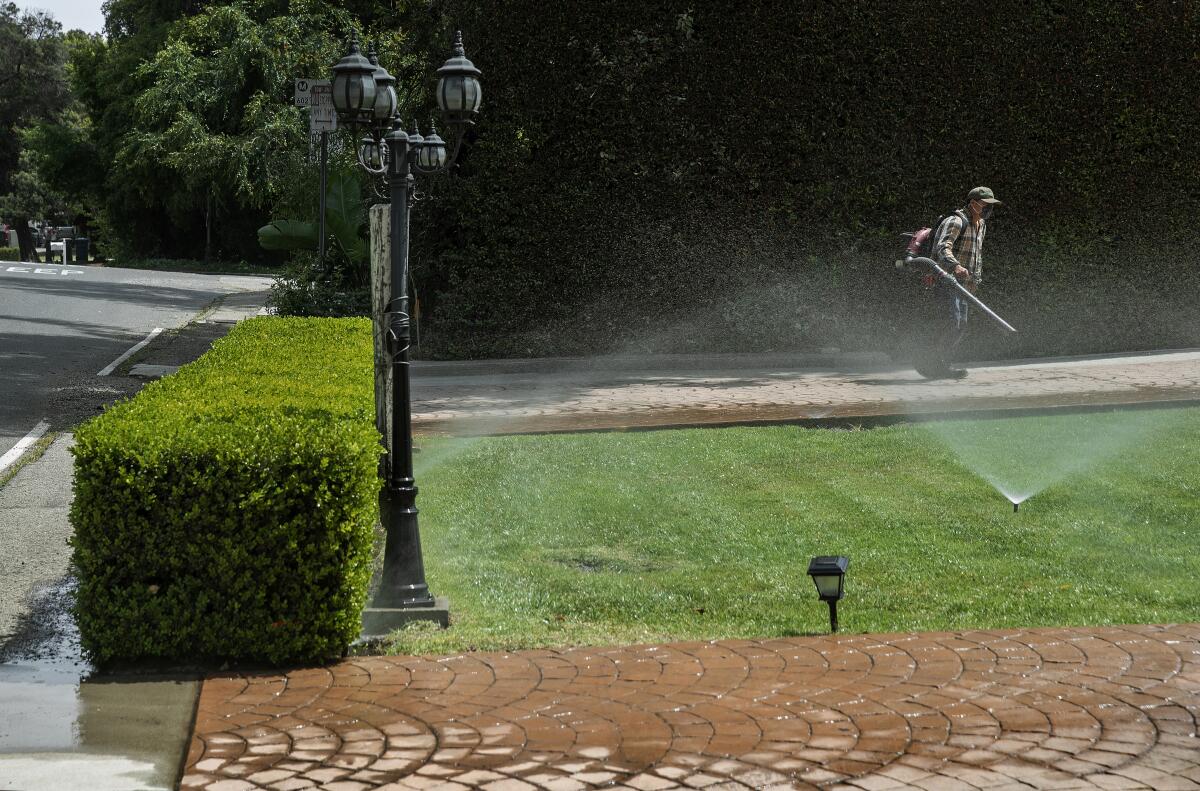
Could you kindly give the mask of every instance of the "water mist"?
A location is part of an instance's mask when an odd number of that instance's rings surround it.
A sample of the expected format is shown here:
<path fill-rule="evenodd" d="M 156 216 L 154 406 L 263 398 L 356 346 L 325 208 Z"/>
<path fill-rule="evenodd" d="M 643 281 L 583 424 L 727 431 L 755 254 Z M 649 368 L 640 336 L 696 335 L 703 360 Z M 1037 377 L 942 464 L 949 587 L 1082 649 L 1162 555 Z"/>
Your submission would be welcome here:
<path fill-rule="evenodd" d="M 953 451 L 963 465 L 987 482 L 1013 505 L 1013 514 L 1018 513 L 1021 504 L 1043 490 L 1154 438 L 1170 428 L 1179 418 L 1175 410 L 1141 409 L 1108 412 L 980 420 L 949 420 L 924 422 L 922 426 Z"/>

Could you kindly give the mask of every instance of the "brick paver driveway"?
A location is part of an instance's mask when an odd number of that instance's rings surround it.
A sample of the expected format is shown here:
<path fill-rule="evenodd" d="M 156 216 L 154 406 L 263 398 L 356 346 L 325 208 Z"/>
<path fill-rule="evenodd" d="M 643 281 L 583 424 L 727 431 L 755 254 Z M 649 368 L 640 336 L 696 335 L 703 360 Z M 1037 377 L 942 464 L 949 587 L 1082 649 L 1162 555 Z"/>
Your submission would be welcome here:
<path fill-rule="evenodd" d="M 592 788 L 639 789 L 845 788 L 855 791 L 966 789 L 1200 789 L 1200 624 L 1188 625 L 823 637 L 461 655 L 441 658 L 372 657 L 278 675 L 216 677 L 205 682 L 183 788 L 219 791 L 318 788 L 336 791 L 391 789 L 522 791 L 581 791 Z"/>

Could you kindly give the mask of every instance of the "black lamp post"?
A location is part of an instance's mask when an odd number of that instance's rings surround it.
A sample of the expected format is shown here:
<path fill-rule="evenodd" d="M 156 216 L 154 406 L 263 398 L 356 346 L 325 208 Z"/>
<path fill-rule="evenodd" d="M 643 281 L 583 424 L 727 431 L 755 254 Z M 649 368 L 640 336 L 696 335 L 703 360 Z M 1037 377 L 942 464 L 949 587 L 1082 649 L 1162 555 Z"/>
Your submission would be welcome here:
<path fill-rule="evenodd" d="M 396 110 L 395 80 L 377 61 L 373 49 L 370 59 L 362 57 L 356 40 L 351 40 L 349 53 L 333 68 L 333 97 L 340 120 L 354 130 L 366 129 L 358 154 L 359 165 L 372 174 L 386 175 L 390 200 L 390 267 L 391 289 L 379 334 L 383 337 L 392 370 L 391 424 L 386 427 L 389 454 L 382 466 L 386 481 L 380 498 L 381 516 L 387 534 L 380 584 L 363 617 L 362 639 L 378 638 L 412 620 L 432 620 L 448 626 L 448 608 L 444 599 L 436 600 L 429 592 L 424 573 L 415 501 L 418 492 L 413 473 L 409 368 L 410 320 L 407 290 L 409 219 L 415 174 L 446 173 L 457 157 L 467 127 L 473 124 L 481 102 L 480 72 L 465 56 L 460 32 L 455 34 L 453 55 L 439 70 L 438 100 L 444 116 L 456 139 L 455 151 L 448 156 L 446 144 L 431 127 L 429 136 L 421 137 L 414 123 L 412 134 L 405 131 Z"/>
<path fill-rule="evenodd" d="M 837 632 L 838 628 L 837 617 L 837 601 L 842 598 L 844 590 L 844 576 L 848 568 L 849 558 L 842 556 L 819 556 L 811 559 L 807 572 L 812 578 L 816 586 L 820 600 L 828 602 L 830 612 L 831 632 Z"/>

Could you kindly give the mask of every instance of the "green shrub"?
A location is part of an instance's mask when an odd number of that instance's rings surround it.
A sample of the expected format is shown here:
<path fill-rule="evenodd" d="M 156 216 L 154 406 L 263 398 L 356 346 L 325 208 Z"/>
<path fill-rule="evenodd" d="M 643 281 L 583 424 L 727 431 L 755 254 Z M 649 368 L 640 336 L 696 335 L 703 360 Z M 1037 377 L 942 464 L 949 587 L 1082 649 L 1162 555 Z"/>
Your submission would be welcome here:
<path fill-rule="evenodd" d="M 356 636 L 369 581 L 377 510 L 379 439 L 374 427 L 369 323 L 362 320 L 265 318 L 244 321 L 202 358 L 82 426 L 76 434 L 72 545 L 79 578 L 76 610 L 83 646 L 97 660 L 232 658 L 274 662 L 309 660 L 339 655 Z"/>
<path fill-rule="evenodd" d="M 272 287 L 268 303 L 280 316 L 324 317 L 369 316 L 371 311 L 371 288 L 336 251 L 330 250 L 332 260 L 328 272 L 319 263 L 315 254 L 304 252 L 293 253 L 293 258 L 281 271 Z"/>
<path fill-rule="evenodd" d="M 829 4 L 775 2 L 727 4 L 673 0 L 546 3 L 536 0 L 468 0 L 429 5 L 446 27 L 434 41 L 447 41 L 451 25 L 462 28 L 468 55 L 483 71 L 484 106 L 452 177 L 418 181 L 433 199 L 415 204 L 412 227 L 413 275 L 424 306 L 426 353 L 441 357 L 583 354 L 642 348 L 648 335 L 664 351 L 729 351 L 809 347 L 878 348 L 893 336 L 879 309 L 910 296 L 886 286 L 888 271 L 908 232 L 963 204 L 969 188 L 986 183 L 1006 202 L 987 231 L 987 301 L 1008 294 L 1029 310 L 1016 339 L 996 335 L 980 354 L 1021 356 L 1041 350 L 1122 350 L 1160 343 L 1200 344 L 1200 334 L 1178 332 L 1200 284 L 1200 258 L 1192 241 L 1200 198 L 1193 185 L 1200 154 L 1199 72 L 1191 61 L 1200 27 L 1193 3 L 1091 3 L 995 3 L 966 15 L 953 2 L 925 3 L 917 14 L 890 0 Z M 1135 317 L 1143 292 L 1172 277 L 1150 316 Z M 830 293 L 825 273 L 838 266 L 848 275 L 842 291 Z M 1098 266 L 1100 255 L 1127 253 L 1115 270 Z M 785 282 L 794 292 L 776 300 L 775 282 Z M 759 293 L 769 304 L 748 315 Z"/>
<path fill-rule="evenodd" d="M 21 260 L 19 248 L 13 247 L 0 247 L 0 261 L 19 261 Z"/>

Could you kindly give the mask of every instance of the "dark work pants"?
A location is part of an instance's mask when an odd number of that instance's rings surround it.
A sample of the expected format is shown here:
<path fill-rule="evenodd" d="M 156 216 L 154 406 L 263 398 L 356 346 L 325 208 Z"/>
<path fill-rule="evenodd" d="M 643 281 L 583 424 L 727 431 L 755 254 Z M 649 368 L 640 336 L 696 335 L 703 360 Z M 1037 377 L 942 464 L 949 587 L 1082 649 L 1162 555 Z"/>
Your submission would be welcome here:
<path fill-rule="evenodd" d="M 948 368 L 967 331 L 971 303 L 952 287 L 938 283 L 928 293 L 922 294 L 924 331 L 917 335 L 921 339 L 914 354 L 914 366 L 920 373 L 941 373 Z"/>

